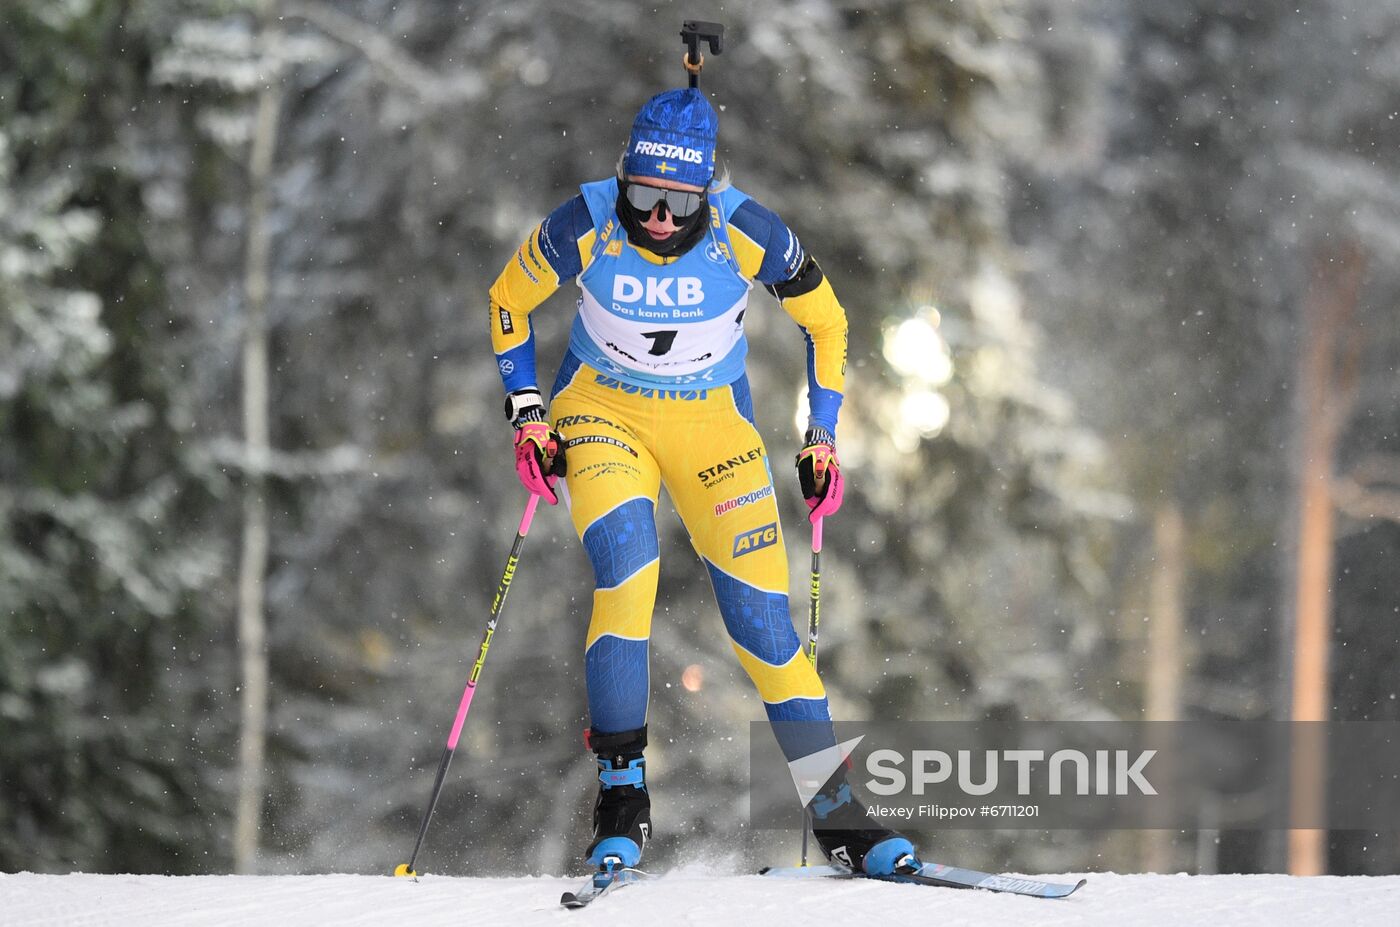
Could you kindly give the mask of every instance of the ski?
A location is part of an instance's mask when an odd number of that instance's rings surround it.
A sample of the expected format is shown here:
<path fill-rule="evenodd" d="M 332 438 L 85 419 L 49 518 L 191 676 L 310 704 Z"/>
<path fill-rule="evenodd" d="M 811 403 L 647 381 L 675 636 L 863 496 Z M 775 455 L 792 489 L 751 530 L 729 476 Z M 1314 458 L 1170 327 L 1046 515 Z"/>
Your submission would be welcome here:
<path fill-rule="evenodd" d="M 837 866 L 825 865 L 802 867 L 769 867 L 760 871 L 760 875 L 781 878 L 816 878 L 863 879 L 964 889 L 977 889 L 1035 897 L 1050 898 L 1066 898 L 1088 881 L 1083 878 L 1074 883 L 1056 883 L 1042 880 L 996 874 L 926 862 L 915 872 L 899 872 L 888 875 L 868 875 Z"/>
<path fill-rule="evenodd" d="M 620 869 L 597 872 L 576 891 L 563 893 L 560 902 L 565 909 L 575 909 L 582 908 L 615 889 L 641 881 L 648 874 L 636 869 Z"/>

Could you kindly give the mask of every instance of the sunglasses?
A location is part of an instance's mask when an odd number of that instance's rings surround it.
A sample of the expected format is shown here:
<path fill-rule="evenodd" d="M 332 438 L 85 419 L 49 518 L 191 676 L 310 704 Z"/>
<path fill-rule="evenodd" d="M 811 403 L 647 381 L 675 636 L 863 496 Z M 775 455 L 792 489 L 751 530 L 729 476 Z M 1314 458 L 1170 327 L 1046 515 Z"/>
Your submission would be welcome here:
<path fill-rule="evenodd" d="M 666 189 L 635 183 L 624 182 L 626 198 L 631 206 L 642 213 L 649 213 L 660 203 L 664 202 L 667 210 L 673 215 L 679 218 L 690 216 L 700 208 L 703 193 Z"/>

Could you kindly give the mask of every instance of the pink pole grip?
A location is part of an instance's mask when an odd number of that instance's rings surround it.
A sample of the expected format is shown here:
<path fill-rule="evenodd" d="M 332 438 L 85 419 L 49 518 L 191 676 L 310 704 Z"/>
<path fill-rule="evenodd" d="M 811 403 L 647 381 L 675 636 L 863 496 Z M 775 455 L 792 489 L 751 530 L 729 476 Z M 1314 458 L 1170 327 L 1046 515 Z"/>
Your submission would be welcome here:
<path fill-rule="evenodd" d="M 823 526 L 824 517 L 819 516 L 812 521 L 812 549 L 814 553 L 818 553 L 822 550 Z"/>

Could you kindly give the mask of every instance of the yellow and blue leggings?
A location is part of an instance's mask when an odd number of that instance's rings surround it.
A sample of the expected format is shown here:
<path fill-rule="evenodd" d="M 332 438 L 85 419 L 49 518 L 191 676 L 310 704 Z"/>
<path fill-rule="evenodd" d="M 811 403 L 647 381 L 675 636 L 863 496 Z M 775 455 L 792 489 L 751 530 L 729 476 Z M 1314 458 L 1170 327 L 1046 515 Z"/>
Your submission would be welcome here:
<path fill-rule="evenodd" d="M 597 583 L 586 641 L 585 668 L 592 728 L 600 733 L 629 731 L 645 726 L 649 691 L 648 644 L 659 571 L 659 549 L 654 512 L 661 484 L 665 485 L 709 573 L 723 620 L 738 658 L 755 685 L 788 759 L 834 745 L 828 704 L 821 681 L 804 653 L 790 618 L 787 589 L 788 566 L 768 458 L 755 426 L 746 378 L 720 388 L 643 388 L 622 383 L 567 355 L 556 382 L 550 410 L 567 449 L 567 494 L 572 519 L 592 564 Z"/>

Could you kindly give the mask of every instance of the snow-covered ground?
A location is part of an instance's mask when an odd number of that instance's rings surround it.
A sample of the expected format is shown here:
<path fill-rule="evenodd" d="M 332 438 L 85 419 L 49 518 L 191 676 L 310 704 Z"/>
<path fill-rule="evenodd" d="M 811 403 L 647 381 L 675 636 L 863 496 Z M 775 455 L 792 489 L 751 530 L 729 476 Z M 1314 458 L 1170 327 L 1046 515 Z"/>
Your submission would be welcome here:
<path fill-rule="evenodd" d="M 580 923 L 655 925 L 755 924 L 764 927 L 881 924 L 921 924 L 1023 927 L 1108 924 L 1138 927 L 1328 925 L 1400 925 L 1400 876 L 1295 878 L 1281 875 L 1188 876 L 1088 874 L 1089 883 L 1069 900 L 1042 900 L 981 892 L 864 882 L 813 880 L 799 882 L 751 876 L 713 875 L 692 868 L 625 888 L 582 911 L 566 911 L 556 904 L 562 891 L 577 887 L 581 880 L 537 877 L 501 879 L 426 876 L 419 881 L 361 875 L 164 877 L 160 876 L 0 874 L 0 924 L 10 927 L 40 925 L 107 925 L 203 927 L 210 925 L 391 925 L 397 927 L 482 927 Z"/>

